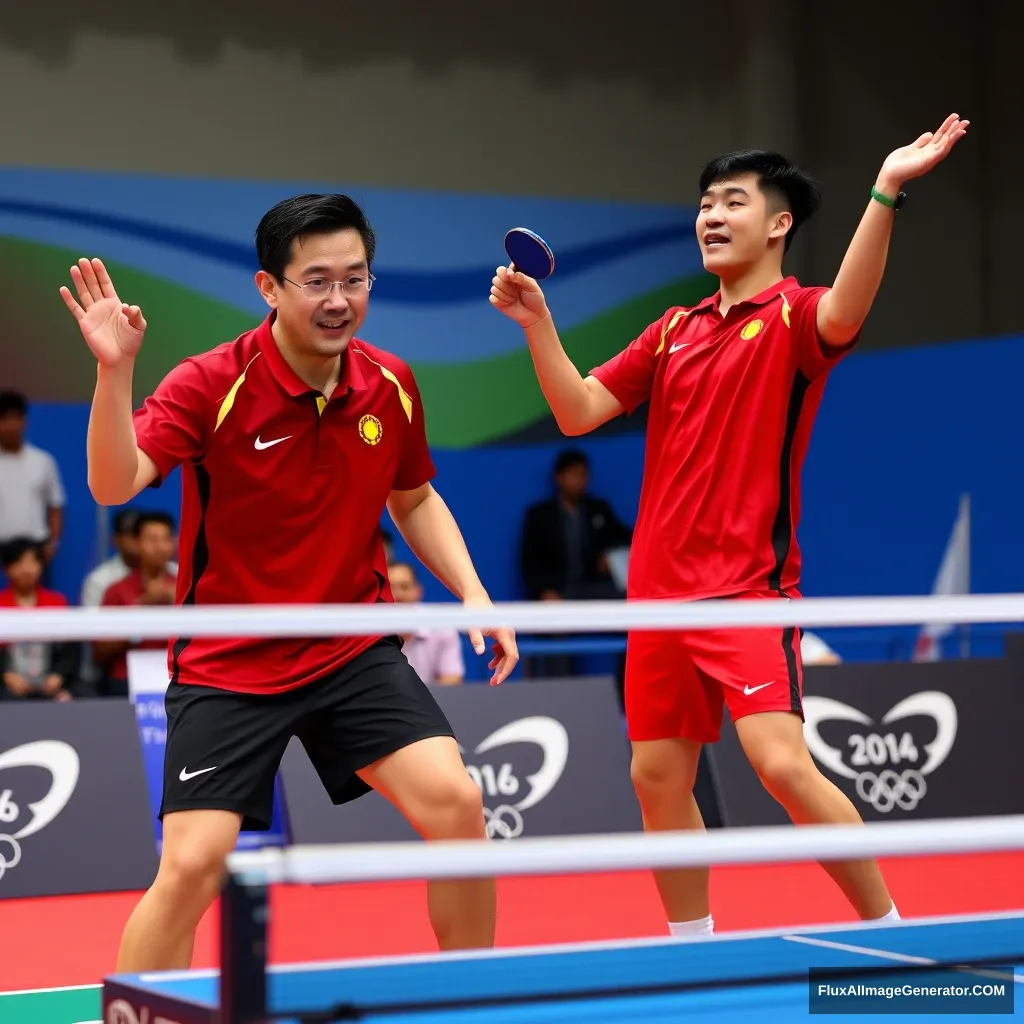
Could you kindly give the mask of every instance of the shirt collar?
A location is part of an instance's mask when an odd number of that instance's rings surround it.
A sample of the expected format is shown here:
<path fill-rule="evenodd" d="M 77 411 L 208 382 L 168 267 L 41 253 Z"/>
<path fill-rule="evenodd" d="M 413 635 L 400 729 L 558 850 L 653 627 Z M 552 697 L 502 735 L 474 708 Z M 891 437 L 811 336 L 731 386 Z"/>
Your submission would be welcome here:
<path fill-rule="evenodd" d="M 790 276 L 774 284 L 758 294 L 741 302 L 736 303 L 733 308 L 740 308 L 746 306 L 763 306 L 777 297 L 783 292 L 800 287 L 796 277 Z M 721 289 L 712 295 L 705 298 L 697 305 L 691 309 L 690 314 L 710 310 L 718 311 L 721 298 Z"/>
<path fill-rule="evenodd" d="M 285 391 L 293 397 L 299 397 L 310 394 L 317 395 L 321 393 L 302 380 L 288 364 L 282 355 L 273 336 L 272 328 L 277 312 L 272 310 L 256 330 L 256 339 L 260 352 L 266 360 L 273 376 Z M 358 361 L 353 354 L 353 347 L 358 345 L 357 339 L 352 338 L 341 356 L 341 370 L 336 392 L 339 396 L 350 390 L 366 390 L 367 384 Z"/>

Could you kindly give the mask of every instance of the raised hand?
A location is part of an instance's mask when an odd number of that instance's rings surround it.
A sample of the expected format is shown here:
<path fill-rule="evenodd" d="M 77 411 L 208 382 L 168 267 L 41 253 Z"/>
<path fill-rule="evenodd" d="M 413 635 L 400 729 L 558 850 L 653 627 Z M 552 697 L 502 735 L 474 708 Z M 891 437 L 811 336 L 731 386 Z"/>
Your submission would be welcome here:
<path fill-rule="evenodd" d="M 536 280 L 520 272 L 504 267 L 498 267 L 490 291 L 489 300 L 493 306 L 525 328 L 529 327 L 546 318 L 549 314 L 543 292 Z"/>
<path fill-rule="evenodd" d="M 59 289 L 65 303 L 78 322 L 83 335 L 90 349 L 100 364 L 110 367 L 134 358 L 140 348 L 147 325 L 140 308 L 120 301 L 101 259 L 82 259 L 69 271 L 79 297 L 77 302 L 65 285 Z"/>
<path fill-rule="evenodd" d="M 959 118 L 959 114 L 953 113 L 948 116 L 936 132 L 926 132 L 912 144 L 893 151 L 883 163 L 880 179 L 896 188 L 906 181 L 922 176 L 947 157 L 958 141 L 965 135 L 970 122 Z"/>

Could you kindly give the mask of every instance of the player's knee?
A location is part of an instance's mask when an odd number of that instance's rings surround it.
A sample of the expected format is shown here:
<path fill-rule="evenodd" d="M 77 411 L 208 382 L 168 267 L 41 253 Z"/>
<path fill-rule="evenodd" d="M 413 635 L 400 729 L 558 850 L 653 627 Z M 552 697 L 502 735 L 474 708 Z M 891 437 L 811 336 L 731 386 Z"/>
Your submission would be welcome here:
<path fill-rule="evenodd" d="M 212 821 L 165 822 L 164 841 L 158 878 L 160 884 L 183 900 L 205 899 L 207 895 L 216 896 L 223 880 L 227 857 L 237 841 L 237 829 L 222 828 L 220 818 Z"/>
<path fill-rule="evenodd" d="M 813 764 L 801 752 L 782 749 L 764 753 L 752 760 L 752 765 L 765 788 L 777 799 L 784 803 L 791 797 L 799 793 L 807 784 L 810 774 L 814 772 Z"/>
<path fill-rule="evenodd" d="M 210 890 L 214 892 L 221 886 L 227 856 L 218 847 L 195 841 L 164 849 L 160 867 L 160 874 L 163 884 L 182 894 L 191 894 Z"/>
<path fill-rule="evenodd" d="M 692 791 L 695 782 L 696 766 L 692 767 L 676 758 L 634 752 L 631 762 L 630 772 L 633 785 L 641 802 L 656 802 L 662 800 L 678 800 L 685 794 Z"/>
<path fill-rule="evenodd" d="M 436 786 L 429 802 L 421 811 L 418 827 L 422 834 L 431 839 L 480 838 L 484 833 L 484 820 L 482 792 L 467 773 L 463 778 L 460 772 Z"/>

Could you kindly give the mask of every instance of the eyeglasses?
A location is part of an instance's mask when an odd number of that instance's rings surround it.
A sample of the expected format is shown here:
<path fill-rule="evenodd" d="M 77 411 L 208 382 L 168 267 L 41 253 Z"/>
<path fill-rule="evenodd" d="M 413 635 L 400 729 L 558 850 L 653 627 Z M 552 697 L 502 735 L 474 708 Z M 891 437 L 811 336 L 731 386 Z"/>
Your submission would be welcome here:
<path fill-rule="evenodd" d="M 367 277 L 354 276 L 341 281 L 335 281 L 324 278 L 314 278 L 300 284 L 285 277 L 285 281 L 300 289 L 307 298 L 321 300 L 330 296 L 333 292 L 334 286 L 338 285 L 346 297 L 355 297 L 369 292 L 375 279 L 374 275 L 368 273 Z"/>

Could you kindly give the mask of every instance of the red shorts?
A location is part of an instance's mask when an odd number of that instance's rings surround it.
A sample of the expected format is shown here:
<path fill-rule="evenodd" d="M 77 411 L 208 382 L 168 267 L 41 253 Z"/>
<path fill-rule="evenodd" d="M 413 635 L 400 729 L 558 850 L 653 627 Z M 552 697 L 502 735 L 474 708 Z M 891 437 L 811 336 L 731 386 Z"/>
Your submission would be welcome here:
<path fill-rule="evenodd" d="M 802 715 L 803 666 L 800 654 L 799 629 L 770 627 L 752 628 L 699 629 L 685 632 L 649 631 L 629 633 L 625 675 L 625 704 L 629 738 L 636 741 L 678 738 L 710 743 L 719 739 L 724 704 L 728 706 L 732 721 L 757 712 L 791 711 Z M 736 599 L 781 599 L 778 593 L 757 592 L 739 595 Z M 782 597 L 800 596 L 793 590 Z"/>

